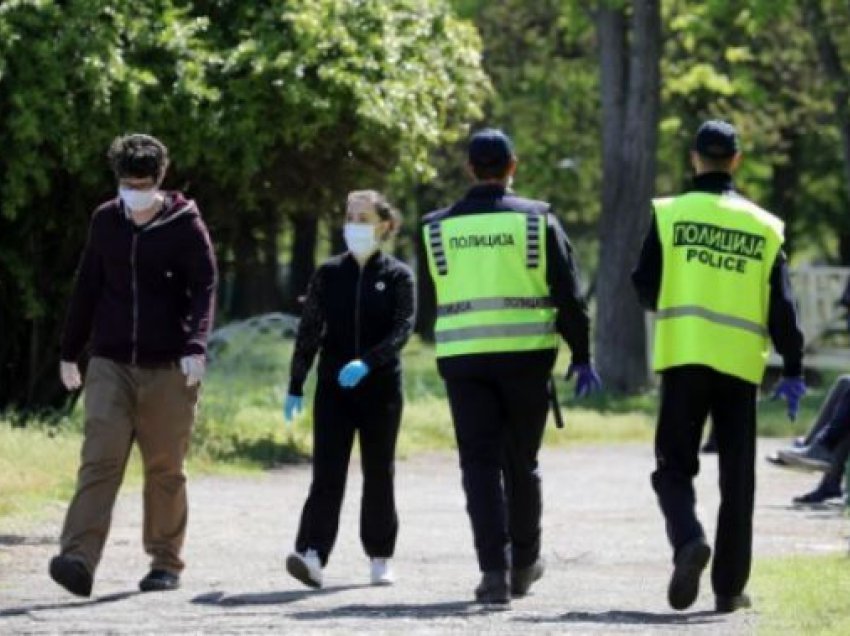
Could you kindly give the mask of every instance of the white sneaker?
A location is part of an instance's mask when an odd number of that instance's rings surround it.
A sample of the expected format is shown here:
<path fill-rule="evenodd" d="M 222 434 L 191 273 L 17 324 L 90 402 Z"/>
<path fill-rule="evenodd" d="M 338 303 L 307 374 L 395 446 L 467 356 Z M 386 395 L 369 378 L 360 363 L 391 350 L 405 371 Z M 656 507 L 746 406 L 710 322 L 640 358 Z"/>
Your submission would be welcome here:
<path fill-rule="evenodd" d="M 316 551 L 312 549 L 308 549 L 304 554 L 293 552 L 286 558 L 286 568 L 289 574 L 306 585 L 313 588 L 322 588 L 322 567 L 320 559 Z"/>
<path fill-rule="evenodd" d="M 392 585 L 395 581 L 395 577 L 390 565 L 390 560 L 387 558 L 371 558 L 371 583 L 374 585 Z"/>

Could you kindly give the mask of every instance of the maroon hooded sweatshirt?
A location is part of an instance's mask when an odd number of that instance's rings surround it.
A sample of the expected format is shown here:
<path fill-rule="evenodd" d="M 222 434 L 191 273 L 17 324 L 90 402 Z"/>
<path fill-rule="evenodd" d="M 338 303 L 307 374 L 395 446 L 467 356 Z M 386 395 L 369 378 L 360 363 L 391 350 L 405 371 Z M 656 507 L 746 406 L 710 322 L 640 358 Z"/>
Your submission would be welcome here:
<path fill-rule="evenodd" d="M 177 192 L 168 192 L 162 210 L 147 224 L 138 227 L 130 220 L 119 198 L 102 205 L 94 212 L 71 299 L 61 344 L 61 360 L 76 362 L 91 337 L 93 354 L 118 362 L 143 366 L 155 366 L 177 361 L 183 356 L 206 353 L 206 343 L 213 320 L 217 275 L 215 258 L 208 233 L 195 203 Z"/>

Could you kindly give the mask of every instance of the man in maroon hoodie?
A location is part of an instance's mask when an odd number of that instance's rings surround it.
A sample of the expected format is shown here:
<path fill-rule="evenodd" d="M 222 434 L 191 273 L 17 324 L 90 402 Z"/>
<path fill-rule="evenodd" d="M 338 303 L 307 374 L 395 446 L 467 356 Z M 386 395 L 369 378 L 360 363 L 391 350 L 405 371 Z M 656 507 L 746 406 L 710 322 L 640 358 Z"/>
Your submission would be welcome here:
<path fill-rule="evenodd" d="M 50 576 L 73 594 L 88 597 L 109 529 L 111 514 L 133 441 L 138 443 L 144 467 L 144 549 L 152 558 L 151 570 L 138 584 L 142 591 L 177 589 L 183 564 L 180 555 L 188 517 L 183 465 L 195 415 L 199 385 L 205 370 L 206 341 L 212 323 L 217 272 L 209 235 L 195 203 L 179 193 L 159 190 L 168 166 L 167 148 L 157 139 L 141 133 L 116 138 L 107 153 L 118 182 L 118 197 L 101 205 L 93 215 L 70 304 L 61 345 L 60 377 L 68 391 L 83 385 L 77 362 L 90 339 L 93 353 L 85 377 L 85 433 L 76 491 L 67 512 L 60 542 L 60 554 L 50 561 Z"/>

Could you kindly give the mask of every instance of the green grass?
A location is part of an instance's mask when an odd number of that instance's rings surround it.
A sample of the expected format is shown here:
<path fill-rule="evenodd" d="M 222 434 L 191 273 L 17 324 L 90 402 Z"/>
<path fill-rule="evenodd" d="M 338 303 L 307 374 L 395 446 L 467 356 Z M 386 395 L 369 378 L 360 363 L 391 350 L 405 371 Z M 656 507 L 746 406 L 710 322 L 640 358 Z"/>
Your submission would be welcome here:
<path fill-rule="evenodd" d="M 203 390 L 189 458 L 190 473 L 255 470 L 279 463 L 305 460 L 311 452 L 311 417 L 309 410 L 288 427 L 282 420 L 281 405 L 286 388 L 292 342 L 267 334 L 236 338 L 210 367 Z M 72 491 L 76 473 L 82 429 L 82 410 L 79 404 L 69 416 L 57 424 L 33 422 L 25 429 L 13 427 L 10 421 L 0 419 L 0 518 L 21 514 L 48 500 L 66 500 Z M 572 386 L 559 379 L 559 389 L 566 426 L 562 431 L 548 425 L 545 437 L 545 444 L 637 442 L 651 444 L 658 399 L 656 391 L 630 397 L 603 394 L 581 402 L 571 398 Z M 454 449 L 454 435 L 442 380 L 437 373 L 432 348 L 414 338 L 404 351 L 405 383 L 405 410 L 399 441 L 399 456 L 405 457 L 417 452 Z M 824 389 L 816 389 L 806 397 L 798 423 L 788 423 L 782 403 L 761 402 L 759 434 L 790 437 L 804 432 L 824 396 Z M 138 463 L 132 463 L 126 479 L 131 485 L 139 481 Z M 312 374 L 306 388 L 305 404 L 310 404 L 316 377 Z M 567 365 L 567 355 L 563 350 L 556 368 L 561 374 Z"/>
<path fill-rule="evenodd" d="M 0 519 L 12 516 L 19 516 L 32 510 L 34 503 L 52 499 L 65 499 L 72 493 L 79 455 L 80 435 L 75 431 L 64 431 L 37 426 L 26 428 L 14 428 L 6 422 L 0 422 Z"/>
<path fill-rule="evenodd" d="M 817 556 L 798 556 L 758 560 L 755 564 L 751 586 L 754 596 L 754 604 L 759 614 L 758 633 L 766 635 L 839 636 L 850 634 L 850 613 L 847 608 L 850 597 L 850 559 L 845 555 L 821 555 Z"/>

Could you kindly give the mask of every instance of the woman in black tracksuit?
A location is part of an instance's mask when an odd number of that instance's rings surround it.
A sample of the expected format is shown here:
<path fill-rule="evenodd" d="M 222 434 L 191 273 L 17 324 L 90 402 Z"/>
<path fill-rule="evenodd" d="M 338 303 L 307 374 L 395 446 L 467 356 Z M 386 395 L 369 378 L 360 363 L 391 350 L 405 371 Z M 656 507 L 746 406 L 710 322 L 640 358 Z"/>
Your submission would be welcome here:
<path fill-rule="evenodd" d="M 359 434 L 363 482 L 360 534 L 365 551 L 371 560 L 371 583 L 390 584 L 394 579 L 388 562 L 394 550 L 398 527 L 393 485 L 395 448 L 402 410 L 401 365 L 399 355 L 413 328 L 415 309 L 413 274 L 405 264 L 381 251 L 381 244 L 396 232 L 399 222 L 397 214 L 377 191 L 356 191 L 348 195 L 344 234 L 349 251 L 322 264 L 309 284 L 292 360 L 290 383 L 283 411 L 288 421 L 303 405 L 303 385 L 316 353 L 320 351 L 314 413 L 313 480 L 303 509 L 294 552 L 287 557 L 287 569 L 292 576 L 312 587 L 322 587 L 322 572 L 334 545 L 355 431 Z"/>

